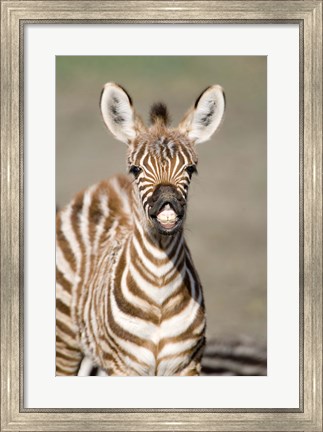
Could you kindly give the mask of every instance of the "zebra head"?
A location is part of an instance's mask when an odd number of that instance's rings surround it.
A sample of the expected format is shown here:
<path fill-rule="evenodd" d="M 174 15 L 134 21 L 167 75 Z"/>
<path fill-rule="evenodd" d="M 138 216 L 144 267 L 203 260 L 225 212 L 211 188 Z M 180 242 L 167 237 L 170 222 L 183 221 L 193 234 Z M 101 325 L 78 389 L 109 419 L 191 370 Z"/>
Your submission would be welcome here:
<path fill-rule="evenodd" d="M 180 230 L 185 218 L 188 189 L 193 174 L 197 172 L 197 159 L 196 145 L 209 139 L 218 128 L 222 120 L 225 108 L 225 98 L 222 88 L 217 85 L 210 86 L 199 96 L 195 103 L 184 116 L 177 128 L 170 128 L 167 107 L 163 103 L 154 104 L 151 109 L 150 116 L 150 124 L 147 128 L 134 109 L 131 98 L 122 87 L 114 83 L 107 83 L 102 91 L 100 105 L 103 118 L 106 125 L 116 138 L 128 144 L 128 171 L 133 175 L 137 196 L 142 203 L 141 210 L 145 225 L 152 230 L 157 230 L 158 234 L 169 235 L 174 234 Z"/>

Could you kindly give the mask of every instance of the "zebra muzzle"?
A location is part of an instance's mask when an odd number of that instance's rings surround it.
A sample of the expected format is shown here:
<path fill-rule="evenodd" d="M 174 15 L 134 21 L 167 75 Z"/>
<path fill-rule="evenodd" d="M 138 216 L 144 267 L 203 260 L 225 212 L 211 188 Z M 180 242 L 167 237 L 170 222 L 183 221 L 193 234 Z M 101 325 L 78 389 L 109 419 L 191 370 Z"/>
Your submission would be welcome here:
<path fill-rule="evenodd" d="M 179 229 L 182 224 L 184 216 L 186 203 L 183 198 L 173 185 L 158 185 L 155 190 L 149 201 L 149 208 L 148 213 L 158 231 L 162 234 L 173 234 Z"/>
<path fill-rule="evenodd" d="M 157 219 L 158 221 L 164 228 L 169 229 L 173 228 L 176 224 L 178 217 L 174 210 L 172 208 L 168 202 L 167 204 L 163 206 L 161 210 L 157 215 Z"/>

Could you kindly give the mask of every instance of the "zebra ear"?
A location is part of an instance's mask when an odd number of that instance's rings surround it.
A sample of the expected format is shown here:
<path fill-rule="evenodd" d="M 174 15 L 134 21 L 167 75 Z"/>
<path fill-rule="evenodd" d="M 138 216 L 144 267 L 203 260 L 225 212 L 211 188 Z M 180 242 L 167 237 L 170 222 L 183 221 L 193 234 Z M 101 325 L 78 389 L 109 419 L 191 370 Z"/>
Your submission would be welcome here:
<path fill-rule="evenodd" d="M 136 114 L 132 104 L 131 98 L 125 90 L 120 85 L 113 83 L 106 83 L 102 91 L 100 102 L 100 106 L 103 119 L 107 127 L 117 139 L 128 144 L 134 139 L 139 129 L 143 127 L 142 121 L 140 119 Z"/>
<path fill-rule="evenodd" d="M 225 109 L 225 97 L 223 89 L 218 85 L 214 85 L 209 87 L 204 91 L 202 93 L 196 101 L 194 106 L 188 111 L 180 123 L 178 128 L 182 133 L 186 133 L 191 140 L 197 144 L 201 143 L 209 139 L 218 128 L 223 118 Z"/>

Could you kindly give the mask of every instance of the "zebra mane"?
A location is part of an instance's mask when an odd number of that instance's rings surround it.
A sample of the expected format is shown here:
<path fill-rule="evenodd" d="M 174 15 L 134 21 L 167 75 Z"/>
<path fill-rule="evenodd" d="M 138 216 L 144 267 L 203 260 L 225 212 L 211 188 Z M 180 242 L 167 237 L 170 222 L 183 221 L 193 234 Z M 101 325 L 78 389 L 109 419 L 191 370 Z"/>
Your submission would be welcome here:
<path fill-rule="evenodd" d="M 168 110 L 165 104 L 161 102 L 159 102 L 153 104 L 150 110 L 150 123 L 153 125 L 158 122 L 166 126 L 169 124 L 170 120 Z"/>

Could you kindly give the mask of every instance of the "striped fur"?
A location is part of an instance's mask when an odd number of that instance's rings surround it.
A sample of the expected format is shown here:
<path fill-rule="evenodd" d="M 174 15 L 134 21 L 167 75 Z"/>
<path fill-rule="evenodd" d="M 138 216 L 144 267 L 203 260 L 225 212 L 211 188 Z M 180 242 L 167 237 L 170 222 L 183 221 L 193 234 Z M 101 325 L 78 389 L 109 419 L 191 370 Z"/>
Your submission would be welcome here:
<path fill-rule="evenodd" d="M 69 205 L 57 214 L 57 232 L 56 255 L 57 266 L 56 355 L 56 375 L 77 375 L 83 357 L 89 358 L 91 363 L 101 369 L 104 375 L 196 375 L 200 373 L 201 359 L 205 342 L 205 312 L 202 288 L 183 234 L 189 182 L 197 164 L 195 140 L 190 137 L 190 131 L 200 129 L 204 136 L 214 113 L 214 87 L 220 92 L 218 85 L 208 88 L 201 107 L 197 106 L 181 125 L 181 130 L 167 128 L 166 111 L 158 104 L 151 116 L 153 124 L 147 129 L 133 110 L 131 99 L 119 85 L 108 83 L 104 89 L 101 100 L 101 109 L 106 125 L 116 137 L 128 144 L 127 162 L 133 177 L 119 175 L 93 186 L 78 194 Z M 169 213 L 174 218 L 163 222 L 161 216 Z M 205 122 L 205 104 L 210 105 L 210 112 Z M 195 119 L 199 109 L 204 109 L 202 118 Z"/>

